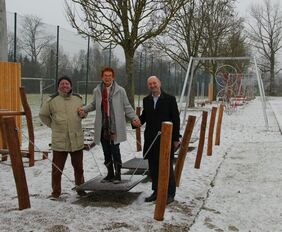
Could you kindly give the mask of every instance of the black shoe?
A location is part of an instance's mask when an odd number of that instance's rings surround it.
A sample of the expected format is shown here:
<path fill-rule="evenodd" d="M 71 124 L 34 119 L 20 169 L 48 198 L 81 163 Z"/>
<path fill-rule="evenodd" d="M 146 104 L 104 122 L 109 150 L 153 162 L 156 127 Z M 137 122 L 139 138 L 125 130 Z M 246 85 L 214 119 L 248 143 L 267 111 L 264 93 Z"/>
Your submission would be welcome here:
<path fill-rule="evenodd" d="M 112 181 L 114 184 L 118 184 L 121 183 L 121 176 L 122 175 L 119 174 L 115 175 L 115 176 Z"/>
<path fill-rule="evenodd" d="M 174 201 L 174 197 L 170 196 L 168 196 L 167 201 L 167 205 L 173 202 Z"/>
<path fill-rule="evenodd" d="M 109 174 L 101 180 L 101 183 L 112 182 L 114 178 L 114 175 L 109 175 Z"/>
<path fill-rule="evenodd" d="M 145 202 L 151 202 L 156 200 L 157 198 L 157 193 L 155 190 L 150 196 L 145 198 Z"/>
<path fill-rule="evenodd" d="M 77 190 L 77 194 L 80 196 L 86 196 L 88 194 L 83 190 Z"/>

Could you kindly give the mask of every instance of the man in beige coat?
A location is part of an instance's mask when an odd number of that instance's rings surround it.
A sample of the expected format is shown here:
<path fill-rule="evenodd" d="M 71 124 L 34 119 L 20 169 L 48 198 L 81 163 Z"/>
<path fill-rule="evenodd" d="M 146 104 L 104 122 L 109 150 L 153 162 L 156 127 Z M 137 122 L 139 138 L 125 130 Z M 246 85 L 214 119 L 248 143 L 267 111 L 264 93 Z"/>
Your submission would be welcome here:
<path fill-rule="evenodd" d="M 72 82 L 67 76 L 63 76 L 58 81 L 58 89 L 57 93 L 51 96 L 43 105 L 40 111 L 39 116 L 42 122 L 46 125 L 51 128 L 52 134 L 52 138 L 51 147 L 53 151 L 52 180 L 52 190 L 51 199 L 59 198 L 61 194 L 61 177 L 68 154 L 70 152 L 71 161 L 74 171 L 75 183 L 77 186 L 84 183 L 83 166 L 83 159 L 84 137 L 80 118 L 77 112 L 77 108 L 83 105 L 82 99 L 80 95 L 72 93 Z M 85 191 L 78 191 L 78 195 L 85 195 Z"/>

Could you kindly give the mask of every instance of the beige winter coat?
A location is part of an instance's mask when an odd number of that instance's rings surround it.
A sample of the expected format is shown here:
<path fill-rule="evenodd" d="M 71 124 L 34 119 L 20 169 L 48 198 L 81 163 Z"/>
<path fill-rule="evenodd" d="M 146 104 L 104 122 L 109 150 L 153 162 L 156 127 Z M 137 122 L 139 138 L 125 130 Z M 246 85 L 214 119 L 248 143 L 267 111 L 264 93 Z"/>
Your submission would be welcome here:
<path fill-rule="evenodd" d="M 81 123 L 81 119 L 77 113 L 77 109 L 83 105 L 82 98 L 78 95 L 74 94 L 70 94 L 58 93 L 58 94 L 51 96 L 43 105 L 40 111 L 39 116 L 42 122 L 46 125 L 51 128 L 52 134 L 51 149 L 58 151 L 67 151 L 71 152 L 83 149 L 84 145 L 84 137 Z"/>

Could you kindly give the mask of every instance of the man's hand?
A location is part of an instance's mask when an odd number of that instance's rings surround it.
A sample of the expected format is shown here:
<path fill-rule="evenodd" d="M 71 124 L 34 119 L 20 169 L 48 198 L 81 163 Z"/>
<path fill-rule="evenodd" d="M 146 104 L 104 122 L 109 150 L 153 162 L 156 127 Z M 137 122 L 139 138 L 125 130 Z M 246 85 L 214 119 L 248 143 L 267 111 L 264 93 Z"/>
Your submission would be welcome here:
<path fill-rule="evenodd" d="M 131 122 L 134 127 L 141 127 L 142 125 L 140 120 L 138 119 L 133 119 L 132 122 Z"/>
<path fill-rule="evenodd" d="M 77 110 L 79 117 L 84 118 L 85 118 L 87 114 L 84 110 L 83 107 L 79 107 Z"/>
<path fill-rule="evenodd" d="M 174 152 L 175 150 L 176 152 L 179 148 L 181 144 L 181 141 L 173 141 Z"/>

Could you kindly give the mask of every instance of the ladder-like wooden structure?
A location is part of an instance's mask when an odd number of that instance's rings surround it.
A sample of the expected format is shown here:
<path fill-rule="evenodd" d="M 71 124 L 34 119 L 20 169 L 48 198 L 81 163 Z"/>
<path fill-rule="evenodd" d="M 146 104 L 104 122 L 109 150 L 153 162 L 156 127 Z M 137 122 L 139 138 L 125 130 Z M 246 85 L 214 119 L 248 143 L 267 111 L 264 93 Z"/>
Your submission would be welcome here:
<path fill-rule="evenodd" d="M 24 87 L 19 87 L 21 102 L 22 103 L 23 111 L 18 111 L 0 110 L 0 128 L 3 135 L 4 132 L 3 127 L 2 123 L 3 123 L 2 117 L 9 116 L 25 116 L 27 125 L 28 133 L 28 148 L 21 151 L 22 156 L 28 158 L 29 160 L 29 167 L 34 166 L 35 159 L 34 157 L 34 153 L 37 152 L 42 152 L 43 154 L 43 159 L 45 159 L 48 155 L 49 151 L 35 151 L 34 146 L 34 129 L 32 119 L 32 115 L 30 107 L 27 100 Z M 2 148 L 4 149 L 0 149 L 0 154 L 4 155 L 4 157 L 2 157 L 2 160 L 6 160 L 9 153 L 9 150 L 6 148 Z M 2 141 L 5 146 L 6 142 L 5 142 L 2 137 Z"/>

